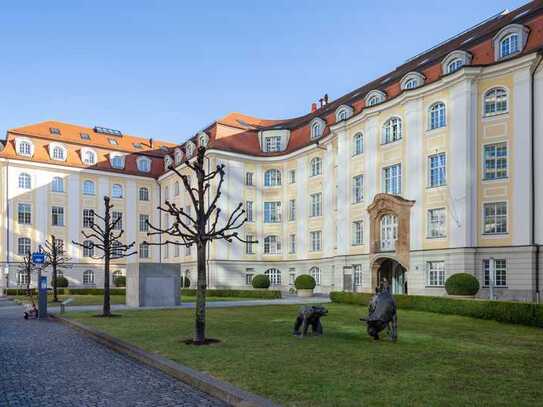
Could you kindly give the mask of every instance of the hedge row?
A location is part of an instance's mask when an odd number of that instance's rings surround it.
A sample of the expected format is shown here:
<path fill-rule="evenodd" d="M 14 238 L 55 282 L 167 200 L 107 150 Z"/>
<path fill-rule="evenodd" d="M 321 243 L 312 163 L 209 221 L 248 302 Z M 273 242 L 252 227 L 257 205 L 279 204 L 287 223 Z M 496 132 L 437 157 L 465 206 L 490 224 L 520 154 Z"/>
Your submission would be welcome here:
<path fill-rule="evenodd" d="M 465 316 L 508 323 L 519 324 L 531 326 L 543 327 L 543 305 L 531 303 L 478 300 L 460 299 L 455 299 L 444 297 L 439 297 L 404 295 L 394 295 L 399 309 L 407 309 L 439 313 Z M 340 303 L 363 305 L 367 305 L 373 295 L 368 293 L 357 293 L 333 292 L 329 296 L 333 302 Z"/>
<path fill-rule="evenodd" d="M 207 289 L 207 296 L 220 297 L 248 298 L 263 299 L 276 299 L 281 298 L 281 292 L 278 290 L 245 290 L 223 289 Z M 196 289 L 181 289 L 182 296 L 196 296 Z"/>
<path fill-rule="evenodd" d="M 56 292 L 60 295 L 103 295 L 104 290 L 100 288 L 59 288 Z M 24 289 L 8 288 L 10 289 L 4 289 L 4 293 L 7 295 L 24 295 L 27 291 Z M 110 288 L 110 295 L 125 295 L 125 289 L 115 288 Z M 32 288 L 31 290 L 34 295 L 36 295 L 36 289 Z M 50 295 L 54 291 L 50 287 L 48 290 Z"/>

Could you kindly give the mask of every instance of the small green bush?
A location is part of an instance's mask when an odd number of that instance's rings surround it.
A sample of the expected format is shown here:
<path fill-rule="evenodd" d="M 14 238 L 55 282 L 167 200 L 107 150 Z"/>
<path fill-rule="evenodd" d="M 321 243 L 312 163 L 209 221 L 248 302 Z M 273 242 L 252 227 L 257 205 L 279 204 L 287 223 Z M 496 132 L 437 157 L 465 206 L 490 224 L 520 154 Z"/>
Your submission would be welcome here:
<path fill-rule="evenodd" d="M 311 275 L 303 274 L 302 274 L 295 279 L 295 285 L 296 289 L 306 289 L 310 290 L 314 289 L 316 285 L 316 281 L 315 280 Z"/>
<path fill-rule="evenodd" d="M 460 299 L 442 297 L 438 297 L 407 295 L 394 295 L 397 305 L 399 309 L 407 309 L 446 314 L 457 315 L 508 323 L 532 326 L 543 327 L 543 305 L 532 303 Z M 331 300 L 336 303 L 340 303 L 360 305 L 366 306 L 373 296 L 372 294 L 364 293 L 332 292 L 330 295 Z"/>
<path fill-rule="evenodd" d="M 253 288 L 266 289 L 270 287 L 270 280 L 268 276 L 263 274 L 259 274 L 254 276 L 252 280 L 252 284 Z"/>
<path fill-rule="evenodd" d="M 189 288 L 191 283 L 190 279 L 188 277 L 184 277 L 182 278 L 181 287 L 184 288 Z"/>
<path fill-rule="evenodd" d="M 126 277 L 124 276 L 117 276 L 113 281 L 115 286 L 118 287 L 126 287 Z"/>
<path fill-rule="evenodd" d="M 207 296 L 212 297 L 220 297 L 243 298 L 268 299 L 277 299 L 281 298 L 281 292 L 278 290 L 245 290 L 223 289 L 206 289 Z M 181 291 L 182 297 L 185 296 L 196 297 L 196 289 L 184 289 Z"/>
<path fill-rule="evenodd" d="M 445 287 L 447 294 L 452 295 L 475 295 L 479 290 L 479 283 L 476 277 L 470 274 L 466 273 L 459 273 L 451 275 L 445 282 Z"/>
<path fill-rule="evenodd" d="M 68 287 L 69 284 L 67 279 L 63 276 L 59 276 L 56 278 L 56 284 L 57 288 L 63 288 Z M 55 280 L 54 278 L 52 278 L 51 283 L 52 286 L 54 286 Z"/>

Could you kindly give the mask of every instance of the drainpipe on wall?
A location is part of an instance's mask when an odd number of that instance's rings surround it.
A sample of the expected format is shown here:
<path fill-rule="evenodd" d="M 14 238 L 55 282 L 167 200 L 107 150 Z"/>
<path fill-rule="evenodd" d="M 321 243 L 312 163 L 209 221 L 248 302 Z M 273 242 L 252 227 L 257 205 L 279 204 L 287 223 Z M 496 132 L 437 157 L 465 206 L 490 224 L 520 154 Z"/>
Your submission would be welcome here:
<path fill-rule="evenodd" d="M 4 219 L 7 222 L 6 227 L 6 268 L 7 272 L 6 279 L 6 288 L 9 288 L 9 275 L 10 253 L 10 222 L 9 199 L 9 161 L 6 160 L 6 182 L 5 186 L 6 190 L 6 215 Z M 6 142 L 7 144 L 7 137 Z"/>
<path fill-rule="evenodd" d="M 161 246 L 162 240 L 162 235 L 158 233 L 159 241 L 159 263 L 162 263 L 162 244 Z M 161 195 L 161 186 L 157 178 L 156 182 L 158 186 L 159 197 L 159 201 L 158 206 L 161 206 L 162 202 Z M 162 214 L 159 210 L 159 228 L 162 229 Z M 152 144 L 152 140 L 151 138 L 151 142 Z"/>

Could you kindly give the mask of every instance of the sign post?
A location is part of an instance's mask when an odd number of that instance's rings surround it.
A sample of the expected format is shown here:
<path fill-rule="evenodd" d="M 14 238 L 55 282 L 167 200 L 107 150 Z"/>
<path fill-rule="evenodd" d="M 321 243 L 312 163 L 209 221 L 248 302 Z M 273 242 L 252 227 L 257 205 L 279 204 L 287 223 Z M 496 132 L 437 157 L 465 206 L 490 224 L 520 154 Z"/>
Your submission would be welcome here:
<path fill-rule="evenodd" d="M 38 319 L 46 319 L 48 315 L 47 312 L 47 277 L 41 275 L 41 267 L 38 276 Z M 41 245 L 40 247 L 40 251 L 32 253 L 32 262 L 37 265 L 43 266 L 45 262 L 45 254 L 41 250 Z"/>

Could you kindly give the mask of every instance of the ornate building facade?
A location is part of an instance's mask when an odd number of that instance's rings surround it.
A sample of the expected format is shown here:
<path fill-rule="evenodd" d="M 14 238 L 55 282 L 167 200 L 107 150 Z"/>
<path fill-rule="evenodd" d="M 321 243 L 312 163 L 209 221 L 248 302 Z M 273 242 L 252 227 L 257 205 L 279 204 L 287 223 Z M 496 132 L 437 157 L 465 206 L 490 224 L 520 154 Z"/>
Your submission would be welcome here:
<path fill-rule="evenodd" d="M 178 178 L 167 169 L 173 165 L 186 172 L 182 161 L 193 156 L 198 145 L 206 145 L 210 169 L 221 162 L 227 167 L 220 207 L 227 213 L 242 201 L 249 218 L 241 233 L 259 242 L 255 244 L 214 242 L 209 249 L 209 286 L 247 288 L 255 274 L 268 273 L 273 285 L 288 291 L 298 274 L 313 274 L 322 293 L 334 290 L 371 291 L 383 277 L 391 281 L 394 293 L 443 295 L 446 277 L 459 271 L 474 274 L 481 283 L 480 295 L 486 297 L 492 283 L 499 299 L 535 300 L 539 297 L 541 256 L 539 246 L 543 238 L 543 163 L 543 53 L 543 2 L 535 1 L 511 12 L 501 13 L 411 59 L 389 73 L 331 102 L 326 95 L 306 116 L 282 120 L 264 120 L 237 113 L 226 115 L 179 146 L 126 135 L 112 129 L 82 127 L 51 121 L 9 130 L 0 157 L 2 210 L 0 243 L 5 285 L 16 286 L 23 277 L 15 270 L 27 248 L 34 250 L 51 234 L 65 241 L 65 248 L 74 261 L 72 269 L 64 273 L 73 286 L 101 286 L 101 265 L 89 259 L 90 250 L 76 248 L 69 242 L 81 239 L 80 231 L 88 225 L 89 210 L 100 210 L 101 196 L 110 194 L 118 216 L 122 216 L 128 240 L 136 240 L 140 254 L 115 265 L 121 274 L 129 262 L 178 262 L 189 279 L 195 275 L 195 250 L 177 246 L 146 246 L 146 222 L 168 224 L 171 220 L 156 211 L 156 206 L 167 199 L 190 209 L 190 202 Z"/>

